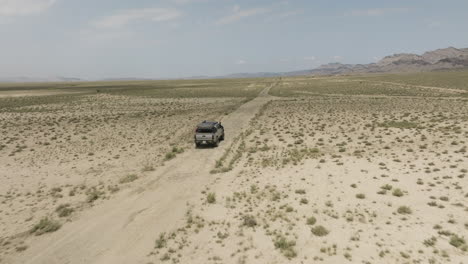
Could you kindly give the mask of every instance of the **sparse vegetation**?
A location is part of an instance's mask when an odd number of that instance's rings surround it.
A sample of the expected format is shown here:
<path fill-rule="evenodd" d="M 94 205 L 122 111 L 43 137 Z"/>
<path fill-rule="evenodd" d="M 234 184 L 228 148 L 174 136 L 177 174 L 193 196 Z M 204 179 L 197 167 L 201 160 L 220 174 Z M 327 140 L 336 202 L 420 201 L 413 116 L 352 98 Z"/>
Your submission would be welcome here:
<path fill-rule="evenodd" d="M 243 225 L 249 227 L 255 227 L 257 224 L 257 222 L 254 216 L 250 215 L 245 215 L 243 218 Z"/>
<path fill-rule="evenodd" d="M 97 200 L 103 196 L 104 192 L 103 192 L 99 190 L 95 187 L 91 188 L 86 191 L 87 198 L 86 200 L 88 203 L 92 203 Z"/>
<path fill-rule="evenodd" d="M 215 193 L 211 193 L 213 192 L 209 193 L 208 194 L 206 200 L 208 203 L 212 204 L 216 202 L 216 197 Z"/>
<path fill-rule="evenodd" d="M 59 217 L 66 217 L 72 214 L 74 210 L 75 209 L 71 208 L 70 204 L 62 204 L 56 208 L 56 211 Z"/>
<path fill-rule="evenodd" d="M 283 236 L 279 236 L 275 238 L 274 244 L 275 248 L 280 250 L 283 255 L 289 259 L 293 258 L 297 256 L 297 254 L 294 248 L 294 247 L 296 244 L 296 242 L 292 240 L 289 240 L 289 241 Z"/>
<path fill-rule="evenodd" d="M 124 184 L 132 182 L 138 179 L 138 176 L 135 174 L 131 174 L 127 175 L 120 179 L 119 182 L 120 184 Z"/>
<path fill-rule="evenodd" d="M 47 217 L 44 217 L 46 218 L 42 218 L 35 226 L 34 224 L 33 228 L 29 231 L 33 234 L 37 236 L 47 233 L 54 232 L 60 229 L 61 225 L 60 223 Z"/>
<path fill-rule="evenodd" d="M 5 188 L 0 195 L 0 220 L 6 227 L 0 239 L 0 251 L 20 252 L 24 245 L 11 238 L 17 225 L 32 226 L 42 215 L 49 215 L 47 221 L 60 225 L 87 215 L 78 213 L 100 202 L 96 209 L 112 204 L 114 197 L 134 198 L 154 189 L 156 195 L 169 195 L 165 188 L 177 190 L 179 185 L 194 186 L 193 194 L 177 196 L 177 206 L 188 206 L 184 219 L 171 219 L 173 228 L 151 235 L 154 245 L 146 257 L 148 263 L 232 262 L 245 263 L 267 263 L 277 261 L 280 254 L 289 259 L 297 257 L 297 262 L 332 262 L 338 259 L 353 262 L 462 262 L 467 246 L 461 230 L 468 229 L 468 223 L 459 216 L 465 214 L 467 194 L 463 182 L 466 177 L 467 97 L 440 89 L 404 87 L 373 82 L 392 77 L 384 75 L 374 76 L 300 77 L 276 79 L 201 81 L 163 82 L 157 87 L 149 83 L 120 88 L 106 87 L 99 92 L 65 98 L 0 99 L 2 141 L 0 148 L 2 164 L 41 164 L 50 169 L 54 165 L 64 173 L 58 181 L 45 173 L 45 169 L 38 168 L 37 177 L 29 177 L 19 184 L 12 179 L 18 175 L 5 165 Z M 279 96 L 263 106 L 247 127 L 215 152 L 192 146 L 193 125 L 203 119 L 226 120 L 226 124 L 232 124 L 228 113 L 273 82 L 272 94 Z M 120 215 L 133 224 L 150 215 L 171 210 L 170 205 L 154 203 L 158 210 L 131 207 L 124 202 Z M 193 164 L 193 170 L 179 165 L 179 159 L 166 163 L 175 157 L 190 158 L 206 152 L 206 164 Z M 265 252 L 261 241 L 268 241 L 276 250 Z M 36 230 L 49 230 L 54 224 L 44 223 Z M 421 232 L 427 232 L 426 240 L 420 238 Z M 240 128 L 227 131 L 235 135 Z M 192 184 L 201 178 L 203 185 Z M 209 169 L 214 173 L 230 173 L 207 175 Z M 162 222 L 168 222 L 162 213 Z M 272 98 L 258 98 L 267 101 Z"/>
<path fill-rule="evenodd" d="M 157 240 L 156 238 L 155 247 L 159 249 L 160 249 L 165 247 L 167 243 L 166 235 L 165 233 L 161 233 L 158 238 Z"/>
<path fill-rule="evenodd" d="M 316 236 L 320 236 L 319 237 L 325 236 L 329 234 L 329 231 L 324 227 L 320 225 L 316 226 L 311 229 L 312 233 Z"/>
<path fill-rule="evenodd" d="M 356 194 L 356 198 L 361 199 L 365 199 L 366 198 L 365 194 L 359 193 L 360 194 Z"/>
<path fill-rule="evenodd" d="M 452 235 L 449 242 L 450 244 L 451 245 L 457 248 L 461 248 L 461 247 L 466 245 L 466 242 L 464 238 L 454 234 L 455 235 Z"/>
<path fill-rule="evenodd" d="M 398 213 L 401 214 L 412 214 L 412 212 L 411 208 L 410 208 L 407 206 L 400 206 L 397 210 Z"/>
<path fill-rule="evenodd" d="M 397 188 L 398 189 L 394 189 L 392 193 L 393 196 L 400 197 L 404 195 L 403 191 L 401 189 Z"/>
<path fill-rule="evenodd" d="M 306 220 L 307 225 L 313 225 L 317 222 L 316 218 L 312 216 L 312 217 L 307 218 L 307 222 Z"/>

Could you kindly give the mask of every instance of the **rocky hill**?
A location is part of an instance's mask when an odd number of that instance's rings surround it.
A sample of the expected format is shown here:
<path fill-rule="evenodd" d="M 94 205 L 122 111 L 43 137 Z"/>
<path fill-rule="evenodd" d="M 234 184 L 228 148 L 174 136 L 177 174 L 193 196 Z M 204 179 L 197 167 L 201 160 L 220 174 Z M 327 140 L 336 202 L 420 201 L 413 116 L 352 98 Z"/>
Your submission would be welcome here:
<path fill-rule="evenodd" d="M 377 63 L 365 64 L 350 64 L 332 63 L 321 66 L 311 71 L 312 74 L 321 75 L 351 74 L 352 73 L 375 73 L 398 72 L 421 72 L 428 71 L 447 70 L 468 68 L 468 49 L 459 49 L 451 47 L 447 48 L 427 52 L 421 55 L 404 53 L 400 54 L 396 54 L 385 57 Z"/>

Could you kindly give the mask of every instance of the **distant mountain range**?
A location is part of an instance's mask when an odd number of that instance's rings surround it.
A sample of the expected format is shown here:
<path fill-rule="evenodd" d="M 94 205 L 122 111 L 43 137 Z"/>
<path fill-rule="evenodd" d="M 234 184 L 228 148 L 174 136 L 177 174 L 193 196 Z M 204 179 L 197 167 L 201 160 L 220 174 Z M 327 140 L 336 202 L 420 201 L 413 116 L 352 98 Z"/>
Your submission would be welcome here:
<path fill-rule="evenodd" d="M 69 77 L 46 77 L 42 78 L 28 77 L 13 77 L 9 78 L 0 78 L 0 82 L 9 83 L 15 83 L 36 82 L 69 82 L 86 81 L 84 80 L 79 78 Z"/>
<path fill-rule="evenodd" d="M 334 75 L 349 74 L 372 73 L 389 73 L 420 72 L 463 69 L 468 69 L 468 48 L 459 49 L 452 47 L 436 50 L 427 52 L 421 55 L 406 53 L 396 54 L 385 57 L 376 63 L 364 64 L 352 64 L 332 63 L 326 64 L 314 69 L 288 72 L 268 72 L 246 73 L 238 73 L 221 76 L 196 76 L 181 79 L 198 79 L 221 78 L 247 78 L 291 76 L 310 75 Z M 70 77 L 36 78 L 26 77 L 17 77 L 15 78 L 0 78 L 0 82 L 65 82 L 88 81 L 83 79 Z M 123 78 L 103 79 L 100 81 L 120 81 L 143 80 L 152 80 L 150 79 L 128 77 L 130 78 Z"/>
<path fill-rule="evenodd" d="M 333 75 L 342 74 L 365 73 L 391 73 L 414 72 L 423 72 L 430 71 L 451 70 L 468 68 L 468 49 L 458 49 L 451 47 L 447 48 L 427 52 L 421 55 L 404 53 L 385 57 L 376 63 L 364 64 L 350 64 L 332 63 L 324 65 L 310 71 L 310 74 L 319 75 Z"/>
<path fill-rule="evenodd" d="M 376 63 L 364 64 L 352 64 L 332 63 L 326 64 L 314 69 L 290 72 L 268 73 L 242 73 L 223 76 L 221 78 L 240 78 L 263 77 L 295 76 L 302 75 L 335 75 L 348 74 L 371 73 L 393 73 L 416 72 L 438 71 L 445 70 L 468 69 L 468 48 L 460 49 L 451 47 L 427 52 L 421 55 L 405 53 L 392 55 L 385 57 Z"/>

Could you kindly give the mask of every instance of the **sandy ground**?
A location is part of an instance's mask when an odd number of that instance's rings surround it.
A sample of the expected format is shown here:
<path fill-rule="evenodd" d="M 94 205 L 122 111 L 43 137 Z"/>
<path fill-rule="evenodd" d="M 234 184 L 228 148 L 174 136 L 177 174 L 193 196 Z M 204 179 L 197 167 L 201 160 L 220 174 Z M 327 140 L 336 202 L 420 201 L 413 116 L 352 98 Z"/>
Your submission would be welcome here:
<path fill-rule="evenodd" d="M 204 179 L 209 179 L 209 170 L 217 158 L 230 143 L 236 135 L 240 133 L 262 104 L 266 102 L 268 97 L 265 90 L 255 99 L 243 105 L 233 113 L 222 118 L 223 124 L 228 132 L 225 142 L 218 149 L 190 149 L 181 154 L 173 161 L 166 162 L 164 166 L 158 167 L 155 172 L 149 172 L 137 185 L 116 194 L 112 198 L 112 202 L 104 202 L 84 212 L 78 220 L 66 225 L 55 233 L 57 237 L 49 236 L 45 240 L 32 238 L 31 244 L 36 244 L 37 248 L 31 247 L 16 261 L 30 263 L 60 263 L 77 260 L 81 263 L 98 263 L 120 261 L 125 262 L 140 257 L 142 252 L 150 250 L 152 246 L 153 232 L 140 228 L 154 222 L 155 217 L 161 218 L 156 228 L 162 228 L 164 224 L 169 225 L 185 212 L 185 204 L 196 191 L 195 186 L 202 185 Z M 134 236 L 141 244 L 130 249 L 122 251 L 129 240 L 125 237 L 119 240 L 115 237 L 123 234 L 122 227 L 129 231 L 124 236 Z M 164 212 L 169 212 L 175 216 L 167 215 L 164 219 L 158 216 Z M 98 220 L 95 212 L 101 212 L 102 219 Z M 172 197 L 176 193 L 182 195 L 180 199 Z M 118 243 L 113 245 L 107 244 L 110 240 Z M 110 254 L 101 256 L 103 250 Z M 199 108 L 209 110 L 204 106 L 196 106 Z M 140 233 L 135 233 L 135 228 L 140 229 Z M 101 182 L 104 177 L 100 174 L 99 178 Z M 146 131 L 139 127 L 136 131 Z M 157 123 L 163 127 L 171 126 Z M 107 227 L 114 230 L 104 231 Z M 9 186 L 14 186 L 13 179 Z M 142 218 L 136 218 L 140 213 Z M 50 241 L 56 241 L 52 246 Z M 170 123 L 170 119 L 163 121 Z M 85 235 L 87 229 L 89 237 Z M 7 262 L 14 261 L 7 258 Z M 103 210 L 108 211 L 102 215 Z M 142 247 L 144 243 L 148 248 Z M 147 144 L 143 142 L 141 147 Z M 146 239 L 141 238 L 146 235 Z M 113 253 L 108 250 L 112 249 Z M 70 228 L 67 232 L 66 228 Z"/>
<path fill-rule="evenodd" d="M 56 208 L 65 204 L 73 211 L 70 216 L 60 217 L 63 222 L 69 221 L 78 216 L 80 212 L 112 197 L 129 185 L 121 181 L 132 175 L 137 179 L 145 177 L 156 169 L 164 165 L 167 159 L 166 155 L 171 154 L 170 158 L 182 154 L 185 148 L 192 147 L 192 135 L 194 123 L 207 118 L 217 119 L 236 108 L 242 103 L 242 99 L 227 98 L 209 99 L 165 99 L 103 95 L 83 97 L 77 101 L 55 103 L 43 105 L 28 105 L 1 112 L 0 175 L 0 237 L 2 248 L 0 256 L 23 247 L 23 241 L 27 236 L 27 231 L 44 217 L 57 218 Z"/>
<path fill-rule="evenodd" d="M 189 142 L 175 147 L 186 149 L 172 159 L 164 162 L 164 154 L 171 150 L 172 144 L 153 153 L 152 147 L 138 155 L 128 147 L 128 156 L 121 155 L 119 159 L 133 161 L 128 164 L 102 167 L 103 162 L 111 156 L 106 152 L 117 149 L 114 145 L 102 149 L 101 160 L 92 167 L 106 172 L 95 173 L 91 170 L 84 170 L 77 174 L 91 182 L 94 175 L 98 180 L 82 188 L 75 176 L 60 184 L 61 191 L 45 190 L 43 214 L 56 218 L 55 214 L 46 214 L 66 199 L 49 196 L 63 194 L 72 205 L 74 197 L 84 198 L 88 189 L 108 190 L 101 199 L 78 208 L 57 231 L 38 236 L 23 234 L 26 216 L 19 208 L 30 209 L 28 204 L 41 199 L 40 194 L 18 195 L 28 184 L 50 186 L 50 181 L 61 177 L 45 177 L 42 183 L 26 177 L 20 182 L 3 175 L 11 188 L 3 188 L 2 212 L 23 217 L 3 215 L 1 221 L 5 224 L 3 242 L 4 253 L 1 263 L 468 263 L 468 205 L 468 156 L 466 151 L 468 135 L 468 101 L 462 98 L 372 97 L 352 96 L 284 98 L 269 96 L 266 88 L 257 98 L 246 103 L 222 118 L 227 132 L 225 141 L 217 148 L 195 149 Z M 142 173 L 133 182 L 122 183 L 117 179 L 129 174 L 139 161 L 141 170 L 145 156 L 158 165 Z M 207 113 L 179 110 L 192 104 L 208 104 L 213 101 L 201 102 L 187 99 L 177 106 L 177 118 L 193 112 L 192 121 Z M 132 134 L 111 142 L 121 146 L 129 137 L 138 139 L 137 150 L 152 143 Z M 38 166 L 34 172 L 47 175 L 58 163 L 52 163 L 47 167 Z M 121 125 L 129 123 L 128 131 L 152 130 L 124 120 Z M 158 125 L 169 117 L 136 122 L 143 126 L 149 122 Z M 8 160 L 11 168 L 8 175 L 19 169 L 15 160 Z M 25 224 L 31 227 L 40 217 L 36 216 Z M 111 135 L 112 125 L 102 134 Z M 67 193 L 73 190 L 77 192 L 71 199 Z M 58 174 L 64 173 L 71 168 L 64 167 Z M 114 186 L 120 187 L 118 191 L 110 192 Z M 220 99 L 215 105 L 227 103 Z M 29 163 L 22 174 L 27 174 Z M 22 150 L 14 155 L 24 155 Z"/>
<path fill-rule="evenodd" d="M 63 91 L 53 90 L 36 90 L 30 91 L 32 90 L 20 91 L 16 90 L 6 91 L 1 91 L 0 89 L 0 98 L 13 97 L 35 96 L 39 96 L 60 95 L 64 95 L 81 94 L 89 93 L 85 91 L 69 91 L 61 90 Z"/>

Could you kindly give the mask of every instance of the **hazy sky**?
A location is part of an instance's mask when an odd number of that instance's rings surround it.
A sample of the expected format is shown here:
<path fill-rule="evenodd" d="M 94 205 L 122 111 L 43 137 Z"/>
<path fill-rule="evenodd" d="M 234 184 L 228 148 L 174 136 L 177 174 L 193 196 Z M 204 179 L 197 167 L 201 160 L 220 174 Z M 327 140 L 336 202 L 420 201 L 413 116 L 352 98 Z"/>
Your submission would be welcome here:
<path fill-rule="evenodd" d="M 238 72 L 275 71 L 289 71 L 313 68 L 321 64 L 336 61 L 344 63 L 368 63 L 390 54 L 404 52 L 420 53 L 432 49 L 454 46 L 459 48 L 468 47 L 468 0 L 356 0 L 291 0 L 287 1 L 249 0 L 71 0 L 0 0 L 0 78 L 21 76 L 36 77 L 65 76 L 91 79 L 125 77 L 166 78 L 201 75 L 217 75 Z"/>

